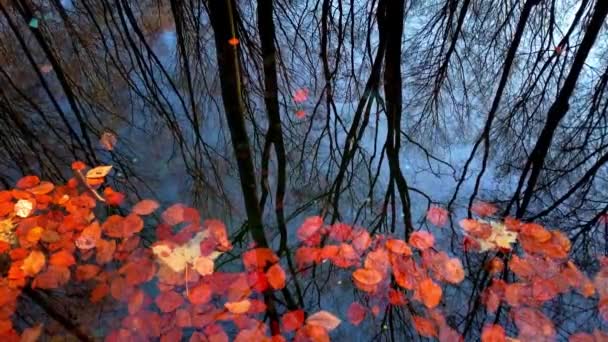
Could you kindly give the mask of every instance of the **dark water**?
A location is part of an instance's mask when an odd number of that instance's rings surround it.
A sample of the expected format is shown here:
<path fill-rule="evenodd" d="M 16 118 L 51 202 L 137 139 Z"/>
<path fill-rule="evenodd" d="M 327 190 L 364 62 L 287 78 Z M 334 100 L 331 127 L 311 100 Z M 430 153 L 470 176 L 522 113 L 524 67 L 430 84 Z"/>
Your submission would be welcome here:
<path fill-rule="evenodd" d="M 167 288 L 157 273 L 138 287 L 150 301 L 140 310 L 129 311 L 128 304 L 110 295 L 93 305 L 88 298 L 93 287 L 107 280 L 72 282 L 56 289 L 31 289 L 29 278 L 13 308 L 2 313 L 2 322 L 10 321 L 17 332 L 43 323 L 40 341 L 113 338 L 178 340 L 204 340 L 221 328 L 231 340 L 254 325 L 235 321 L 255 318 L 266 325 L 266 333 L 281 331 L 288 340 L 306 335 L 285 330 L 282 314 L 301 309 L 307 317 L 324 310 L 343 320 L 329 335 L 332 340 L 424 340 L 412 318 L 427 317 L 438 340 L 479 340 L 487 324 L 501 325 L 510 337 L 522 340 L 566 340 L 576 332 L 595 333 L 595 341 L 605 341 L 608 305 L 606 213 L 608 202 L 605 191 L 607 80 L 605 16 L 604 1 L 520 2 L 503 7 L 481 1 L 286 1 L 269 1 L 262 6 L 257 1 L 110 1 L 1 2 L 0 79 L 0 190 L 12 189 L 23 175 L 36 175 L 59 186 L 73 178 L 72 161 L 82 161 L 89 166 L 110 165 L 114 167 L 97 192 L 110 188 L 125 195 L 119 206 L 96 205 L 94 212 L 101 223 L 112 215 L 126 216 L 141 199 L 155 199 L 161 206 L 155 214 L 145 217 L 136 251 L 101 266 L 111 285 L 123 265 L 145 258 L 158 269 L 163 263 L 149 252 L 158 244 L 164 210 L 177 202 L 196 210 L 202 219 L 194 228 L 209 232 L 207 218 L 223 221 L 233 248 L 215 260 L 215 274 L 243 275 L 242 256 L 253 246 L 267 245 L 278 254 L 288 282 L 284 288 L 250 295 L 271 308 L 234 317 L 222 317 L 174 329 L 178 314 L 153 302 L 168 290 L 188 294 L 199 283 L 233 286 L 238 278 L 205 277 Z M 547 256 L 547 245 L 558 240 L 554 232 L 545 246 L 521 232 L 512 249 L 466 250 L 468 236 L 458 222 L 468 217 L 479 219 L 478 203 L 491 203 L 497 210 L 484 219 L 499 222 L 508 216 L 562 233 L 571 244 L 560 258 Z M 374 242 L 346 268 L 324 255 L 315 266 L 297 266 L 303 221 L 319 215 L 329 231 L 338 221 L 370 233 Z M 430 232 L 436 241 L 430 253 L 410 243 L 414 255 L 392 260 L 378 291 L 370 293 L 353 283 L 353 271 L 365 267 L 370 251 L 384 248 L 387 237 L 406 241 L 417 231 Z M 439 276 L 447 267 L 432 257 L 442 251 L 461 261 L 465 278 L 452 284 Z M 442 288 L 441 302 L 431 310 L 419 296 L 418 283 L 428 275 Z M 531 260 L 532 273 L 525 278 L 515 265 L 493 273 L 487 264 L 493 259 L 513 263 L 514 255 Z M 412 288 L 404 287 L 395 271 L 412 260 L 425 272 Z M 186 301 L 181 308 L 206 313 L 224 309 L 227 295 L 218 289 L 210 305 L 194 308 Z M 444 208 L 450 213 L 442 229 L 425 219 L 430 206 Z M 368 315 L 358 326 L 349 321 L 347 312 L 352 302 L 362 303 Z M 524 284 L 519 303 L 509 302 L 500 282 Z M 15 260 L 2 254 L 3 288 Z M 408 304 L 390 304 L 388 288 L 404 294 Z M 563 275 L 573 264 L 583 273 L 574 280 Z M 314 247 L 340 244 L 335 238 L 324 236 Z M 84 251 L 73 248 L 77 264 L 87 263 Z M 53 254 L 42 242 L 27 248 Z M 171 232 L 177 235 L 189 225 L 179 223 Z M 145 325 L 163 327 L 149 334 Z M 78 191 L 90 193 L 82 183 Z M 171 247 L 185 243 L 194 233 Z"/>

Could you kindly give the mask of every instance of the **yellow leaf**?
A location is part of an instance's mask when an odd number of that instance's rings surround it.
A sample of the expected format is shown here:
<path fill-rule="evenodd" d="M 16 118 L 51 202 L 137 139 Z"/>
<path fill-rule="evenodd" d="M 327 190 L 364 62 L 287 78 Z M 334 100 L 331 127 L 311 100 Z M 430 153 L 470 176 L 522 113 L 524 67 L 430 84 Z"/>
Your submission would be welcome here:
<path fill-rule="evenodd" d="M 33 251 L 25 258 L 21 267 L 25 274 L 29 276 L 33 276 L 39 273 L 46 263 L 46 259 L 44 254 L 39 251 Z"/>
<path fill-rule="evenodd" d="M 102 178 L 106 176 L 111 171 L 112 167 L 111 165 L 105 165 L 103 166 L 99 166 L 92 169 L 87 172 L 86 177 L 89 178 Z"/>

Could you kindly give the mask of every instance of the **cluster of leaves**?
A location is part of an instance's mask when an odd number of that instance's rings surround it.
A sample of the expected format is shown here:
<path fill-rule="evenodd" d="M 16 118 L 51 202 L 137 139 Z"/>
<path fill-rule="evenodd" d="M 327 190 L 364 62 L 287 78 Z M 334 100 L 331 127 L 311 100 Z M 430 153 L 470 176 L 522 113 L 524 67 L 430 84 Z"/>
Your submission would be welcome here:
<path fill-rule="evenodd" d="M 412 315 L 412 324 L 421 335 L 429 337 L 439 337 L 445 340 L 458 339 L 458 333 L 447 325 L 442 313 L 437 307 L 441 300 L 443 292 L 439 282 L 458 284 L 463 280 L 465 275 L 461 262 L 456 258 L 451 258 L 444 252 L 437 252 L 434 247 L 435 238 L 430 232 L 420 231 L 412 233 L 408 242 L 379 234 L 372 236 L 363 228 L 354 229 L 350 226 L 343 223 L 337 223 L 330 226 L 325 226 L 321 217 L 309 217 L 298 230 L 298 237 L 305 245 L 297 249 L 295 257 L 298 268 L 302 269 L 328 261 L 337 267 L 352 270 L 352 282 L 358 289 L 368 294 L 370 308 L 357 301 L 351 304 L 346 315 L 351 324 L 359 325 L 365 318 L 368 312 L 376 316 L 385 309 L 387 305 L 398 306 L 408 306 L 413 309 L 412 300 L 420 304 L 419 314 Z"/>
<path fill-rule="evenodd" d="M 0 253 L 10 259 L 8 271 L 0 280 L 0 335 L 3 341 L 35 341 L 42 333 L 43 325 L 26 329 L 20 336 L 13 327 L 11 318 L 24 288 L 53 289 L 66 286 L 72 281 L 90 286 L 89 302 L 111 301 L 124 309 L 125 316 L 108 327 L 107 341 L 134 341 L 154 339 L 173 342 L 189 335 L 191 341 L 227 341 L 230 334 L 237 341 L 283 341 L 290 337 L 297 341 L 329 341 L 329 333 L 341 324 L 341 319 L 326 310 L 308 315 L 303 309 L 282 312 L 279 326 L 270 327 L 265 322 L 268 292 L 284 289 L 290 282 L 278 256 L 270 249 L 253 246 L 241 254 L 242 267 L 241 271 L 223 272 L 216 270 L 216 258 L 233 249 L 223 222 L 216 220 L 201 220 L 197 210 L 181 204 L 172 205 L 158 215 L 159 203 L 150 199 L 139 201 L 127 215 L 111 215 L 101 222 L 94 213 L 99 202 L 118 206 L 125 196 L 106 187 L 102 198 L 96 191 L 112 168 L 108 167 L 93 168 L 83 175 L 86 166 L 78 161 L 72 165 L 76 176 L 64 185 L 55 185 L 33 176 L 23 177 L 12 190 L 0 191 Z M 354 301 L 342 315 L 355 327 L 371 315 L 376 316 L 389 306 L 406 307 L 411 314 L 411 323 L 420 335 L 447 341 L 463 340 L 458 332 L 448 325 L 439 306 L 444 292 L 442 286 L 460 284 L 466 275 L 460 260 L 436 249 L 434 234 L 424 231 L 413 232 L 407 241 L 379 234 L 371 236 L 367 230 L 342 223 L 326 225 L 321 217 L 308 217 L 298 229 L 297 236 L 301 243 L 295 253 L 297 274 L 327 262 L 351 274 L 352 284 L 369 298 L 365 303 Z M 506 219 L 504 223 L 467 219 L 461 221 L 467 249 L 481 252 L 496 251 L 501 255 L 489 261 L 487 271 L 495 277 L 483 293 L 483 302 L 491 313 L 502 304 L 508 305 L 521 339 L 550 340 L 555 337 L 555 327 L 541 311 L 542 304 L 574 288 L 587 298 L 598 294 L 600 314 L 608 321 L 608 259 L 602 259 L 600 272 L 591 281 L 569 260 L 570 242 L 561 232 L 548 230 L 539 225 Z M 487 325 L 482 332 L 482 341 L 504 341 L 508 339 L 500 325 Z M 139 235 L 146 221 L 157 222 L 155 243 L 145 247 Z M 429 221 L 440 228 L 450 215 L 442 208 L 432 206 L 427 215 Z M 576 341 L 605 340 L 606 334 L 596 330 L 593 334 L 580 333 L 573 336 Z M 518 279 L 509 284 L 501 276 L 505 262 Z M 489 204 L 477 204 L 476 213 L 482 217 L 495 212 Z M 516 242 L 520 243 L 522 252 L 519 256 L 511 249 Z"/>

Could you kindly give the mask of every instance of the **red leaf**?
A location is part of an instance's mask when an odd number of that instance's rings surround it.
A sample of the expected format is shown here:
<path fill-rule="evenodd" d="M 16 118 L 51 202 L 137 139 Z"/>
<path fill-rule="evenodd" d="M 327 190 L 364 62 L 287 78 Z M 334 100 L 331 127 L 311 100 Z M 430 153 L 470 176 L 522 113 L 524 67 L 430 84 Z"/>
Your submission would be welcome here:
<path fill-rule="evenodd" d="M 39 184 L 40 182 L 39 176 L 31 175 L 30 176 L 26 176 L 22 178 L 17 182 L 16 187 L 22 189 L 27 189 L 35 186 Z"/>
<path fill-rule="evenodd" d="M 306 241 L 316 233 L 323 227 L 323 219 L 319 216 L 314 216 L 306 219 L 298 229 L 297 234 L 298 238 L 302 241 Z"/>
<path fill-rule="evenodd" d="M 158 306 L 161 311 L 166 313 L 174 311 L 183 304 L 183 297 L 177 293 L 173 291 L 167 291 L 169 292 L 164 292 L 157 296 L 154 303 Z"/>
<path fill-rule="evenodd" d="M 357 326 L 363 321 L 366 315 L 367 310 L 364 306 L 357 302 L 353 302 L 349 307 L 346 315 L 349 322 L 354 325 Z"/>
<path fill-rule="evenodd" d="M 313 314 L 306 319 L 306 325 L 313 325 L 320 326 L 324 328 L 328 331 L 335 329 L 341 322 L 337 317 L 330 313 L 322 310 Z"/>
<path fill-rule="evenodd" d="M 66 250 L 62 250 L 62 251 L 56 253 L 51 256 L 49 263 L 51 265 L 67 267 L 71 266 L 75 264 L 75 260 L 72 254 Z"/>
<path fill-rule="evenodd" d="M 290 332 L 299 329 L 304 323 L 305 316 L 304 311 L 300 309 L 301 310 L 296 310 L 285 313 L 282 317 L 282 324 L 284 332 Z"/>

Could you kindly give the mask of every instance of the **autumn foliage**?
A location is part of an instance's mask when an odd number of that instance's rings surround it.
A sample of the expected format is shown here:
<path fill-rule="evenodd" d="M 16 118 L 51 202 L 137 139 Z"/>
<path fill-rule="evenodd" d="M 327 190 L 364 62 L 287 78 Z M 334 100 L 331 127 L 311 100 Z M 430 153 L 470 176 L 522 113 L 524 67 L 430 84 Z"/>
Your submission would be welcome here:
<path fill-rule="evenodd" d="M 332 330 L 343 324 L 358 326 L 392 307 L 407 308 L 411 325 L 419 335 L 444 341 L 462 340 L 460 333 L 448 324 L 440 307 L 447 287 L 460 285 L 467 274 L 460 260 L 438 249 L 433 232 L 421 230 L 412 233 L 407 241 L 382 234 L 371 235 L 366 229 L 342 223 L 327 225 L 319 215 L 305 219 L 297 230 L 298 245 L 294 253 L 295 269 L 290 270 L 271 248 L 253 247 L 239 254 L 242 265 L 239 271 L 224 272 L 217 269 L 216 259 L 233 249 L 226 227 L 218 220 L 200 218 L 198 211 L 182 204 L 174 204 L 161 211 L 159 202 L 151 199 L 140 200 L 128 213 L 97 217 L 96 207 L 121 205 L 125 196 L 106 186 L 100 197 L 96 191 L 112 167 L 96 167 L 83 174 L 87 167 L 80 161 L 71 165 L 79 177 L 59 186 L 34 176 L 27 176 L 18 181 L 15 189 L 0 191 L 0 252 L 11 261 L 8 270 L 0 280 L 0 334 L 2 341 L 37 340 L 44 326 L 36 325 L 19 333 L 13 327 L 12 317 L 23 289 L 58 289 L 72 282 L 88 285 L 90 303 L 111 302 L 124 308 L 125 315 L 106 333 L 106 341 L 134 341 L 155 339 L 174 341 L 187 337 L 192 341 L 280 341 L 292 338 L 297 341 L 328 341 Z M 554 340 L 557 330 L 542 311 L 542 304 L 570 291 L 575 291 L 586 297 L 597 296 L 599 314 L 608 321 L 608 259 L 601 259 L 601 270 L 592 279 L 582 273 L 568 257 L 571 246 L 567 236 L 538 225 L 509 218 L 499 222 L 487 219 L 497 211 L 490 203 L 476 203 L 472 210 L 484 219 L 460 220 L 466 250 L 470 253 L 493 253 L 485 269 L 492 279 L 481 295 L 487 312 L 496 312 L 501 305 L 507 308 L 522 340 Z M 326 264 L 348 273 L 351 283 L 368 300 L 352 302 L 345 312 L 279 308 L 280 326 L 271 326 L 266 318 L 268 294 L 289 287 L 294 275 L 300 276 Z M 486 324 L 480 333 L 482 341 L 506 341 L 507 334 L 501 325 Z M 426 217 L 438 230 L 446 224 L 449 214 L 445 209 L 433 206 Z M 578 333 L 571 339 L 582 341 L 605 340 L 607 335 L 598 330 L 592 333 Z M 148 226 L 154 228 L 155 242 L 146 248 L 140 236 Z M 507 270 L 515 275 L 510 278 L 500 277 Z"/>

